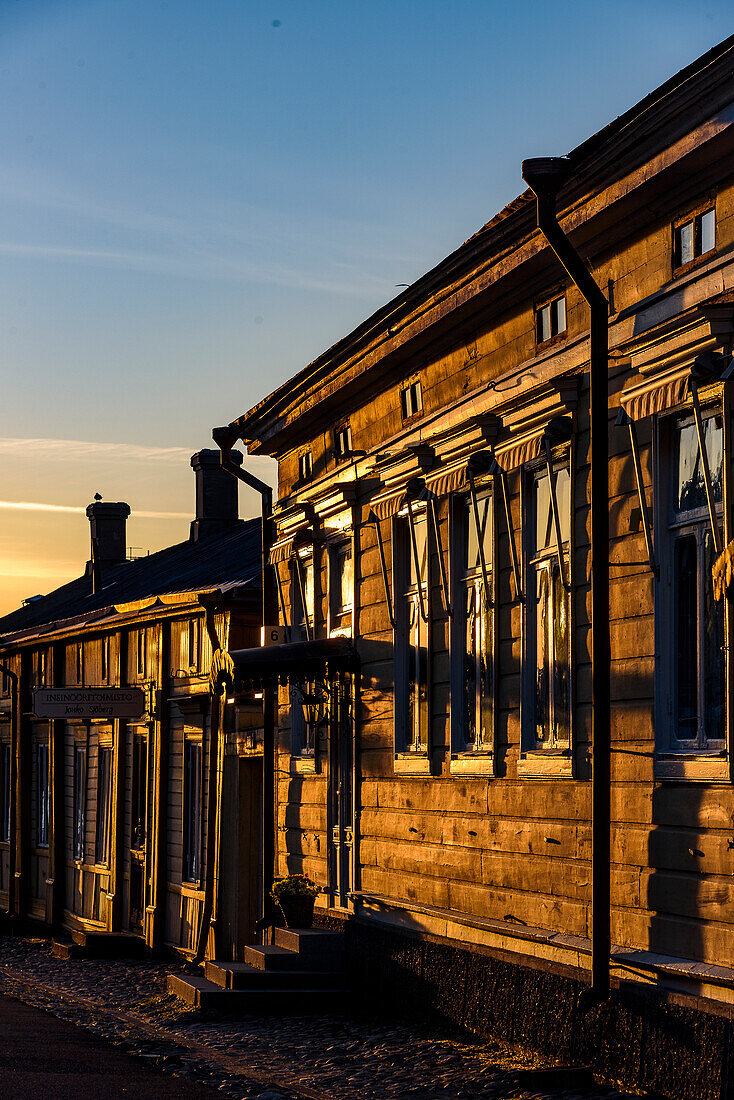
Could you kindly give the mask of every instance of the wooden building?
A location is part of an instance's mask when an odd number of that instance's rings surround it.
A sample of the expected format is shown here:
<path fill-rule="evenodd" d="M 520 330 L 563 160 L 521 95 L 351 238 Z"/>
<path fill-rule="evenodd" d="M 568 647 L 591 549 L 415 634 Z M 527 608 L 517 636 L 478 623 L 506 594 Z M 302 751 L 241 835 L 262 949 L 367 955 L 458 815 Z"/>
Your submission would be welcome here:
<path fill-rule="evenodd" d="M 188 955 L 215 948 L 204 913 L 207 888 L 217 870 L 222 887 L 213 894 L 210 906 L 219 954 L 232 958 L 238 943 L 251 941 L 259 905 L 261 707 L 238 707 L 238 721 L 221 740 L 216 716 L 213 726 L 209 677 L 213 651 L 258 643 L 260 628 L 261 524 L 238 519 L 237 484 L 221 469 L 218 450 L 194 454 L 197 509 L 188 541 L 136 560 L 126 560 L 127 505 L 97 501 L 86 508 L 91 525 L 91 555 L 84 575 L 46 596 L 36 598 L 0 621 L 0 906 L 13 916 L 72 933 L 138 938 L 150 948 L 171 948 Z M 37 689 L 142 688 L 143 704 L 137 717 L 41 719 L 35 715 Z M 209 839 L 209 798 L 216 799 L 217 816 L 227 815 L 227 837 Z"/>
<path fill-rule="evenodd" d="M 526 190 L 435 268 L 218 435 L 225 449 L 237 440 L 280 463 L 271 562 L 293 663 L 278 700 L 276 871 L 309 873 L 323 888 L 320 904 L 349 923 L 351 963 L 364 987 L 391 998 L 402 988 L 457 1020 L 610 1066 L 629 1080 L 661 1087 L 676 1076 L 681 1095 L 718 1097 L 727 1055 L 701 1057 L 700 1037 L 726 1027 L 734 1000 L 734 847 L 732 606 L 713 589 L 712 568 L 732 537 L 732 350 L 734 332 L 734 39 L 728 39 L 567 155 L 556 203 L 560 228 L 607 300 L 608 360 L 609 600 L 607 622 L 611 653 L 610 905 L 593 918 L 610 926 L 614 1015 L 591 1011 L 579 993 L 588 980 L 591 944 L 591 764 L 589 307 L 538 228 L 535 194 Z M 670 1063 L 650 1052 L 673 1028 L 681 1045 Z M 236 682 L 247 682 L 252 658 L 232 653 Z M 299 670 L 291 647 L 311 647 Z M 357 674 L 343 660 L 348 649 L 359 655 Z"/>

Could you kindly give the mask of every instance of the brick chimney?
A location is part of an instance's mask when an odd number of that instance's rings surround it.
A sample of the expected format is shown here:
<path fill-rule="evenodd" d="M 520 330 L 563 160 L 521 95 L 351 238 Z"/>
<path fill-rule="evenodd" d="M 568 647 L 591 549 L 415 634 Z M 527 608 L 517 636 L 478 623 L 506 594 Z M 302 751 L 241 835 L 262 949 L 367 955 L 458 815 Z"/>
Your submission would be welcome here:
<path fill-rule="evenodd" d="M 238 480 L 221 467 L 221 452 L 217 449 L 204 449 L 191 456 L 191 465 L 195 472 L 196 484 L 196 518 L 192 521 L 190 531 L 190 540 L 195 542 L 212 534 L 218 533 L 239 522 L 238 505 Z M 243 457 L 242 452 L 232 451 L 231 460 L 238 465 L 242 465 Z"/>
<path fill-rule="evenodd" d="M 91 555 L 88 571 L 92 573 L 93 581 L 93 591 L 98 591 L 101 586 L 101 579 L 104 569 L 121 564 L 126 561 L 126 521 L 130 513 L 130 506 L 123 502 L 109 502 L 95 501 L 86 507 L 86 514 L 90 521 L 91 547 Z"/>

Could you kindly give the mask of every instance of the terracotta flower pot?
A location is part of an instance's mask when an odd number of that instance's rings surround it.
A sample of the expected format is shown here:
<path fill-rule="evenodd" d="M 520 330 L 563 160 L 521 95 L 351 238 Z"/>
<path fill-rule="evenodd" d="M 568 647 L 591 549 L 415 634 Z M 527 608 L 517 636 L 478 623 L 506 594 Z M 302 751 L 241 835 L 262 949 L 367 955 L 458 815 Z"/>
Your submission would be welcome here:
<path fill-rule="evenodd" d="M 279 898 L 279 904 L 288 928 L 312 928 L 315 901 L 315 897 L 301 896 L 292 896 Z"/>

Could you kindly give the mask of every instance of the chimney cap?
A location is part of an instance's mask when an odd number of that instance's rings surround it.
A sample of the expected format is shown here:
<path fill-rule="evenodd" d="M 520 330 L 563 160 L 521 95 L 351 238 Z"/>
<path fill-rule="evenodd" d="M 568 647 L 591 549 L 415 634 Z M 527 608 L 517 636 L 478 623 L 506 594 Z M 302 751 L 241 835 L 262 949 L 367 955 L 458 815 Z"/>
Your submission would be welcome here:
<path fill-rule="evenodd" d="M 86 511 L 87 518 L 105 518 L 116 519 L 114 518 L 126 519 L 130 516 L 131 512 L 130 506 L 124 502 L 107 502 L 95 500 L 87 506 Z"/>
<path fill-rule="evenodd" d="M 195 470 L 205 467 L 221 467 L 222 452 L 218 449 L 205 448 L 192 455 L 190 461 L 191 467 Z M 242 465 L 243 461 L 243 455 L 241 451 L 233 450 L 230 455 L 230 461 L 237 465 Z"/>

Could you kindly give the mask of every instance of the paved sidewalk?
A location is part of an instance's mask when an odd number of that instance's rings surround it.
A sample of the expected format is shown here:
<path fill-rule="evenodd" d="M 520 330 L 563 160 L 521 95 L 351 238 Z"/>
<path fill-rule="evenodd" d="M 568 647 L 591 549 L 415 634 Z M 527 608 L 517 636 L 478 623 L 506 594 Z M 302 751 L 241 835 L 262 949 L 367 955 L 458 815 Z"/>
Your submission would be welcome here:
<path fill-rule="evenodd" d="M 532 1055 L 484 1040 L 472 1040 L 428 1027 L 354 1016 L 200 1018 L 166 993 L 166 975 L 181 968 L 172 963 L 118 960 L 54 959 L 48 941 L 8 937 L 0 940 L 0 990 L 107 1039 L 176 1076 L 220 1090 L 221 1094 L 244 1100 L 434 1100 L 621 1100 L 627 1096 L 612 1087 L 565 1087 L 561 1081 L 542 1085 L 518 1081 L 517 1071 L 541 1068 L 542 1063 Z M 139 1097 L 167 1094 L 136 1090 Z"/>
<path fill-rule="evenodd" d="M 0 1096 L 41 1100 L 108 1100 L 129 1100 L 133 1097 L 166 1100 L 215 1100 L 216 1091 L 193 1082 L 177 1080 L 159 1073 L 142 1059 L 121 1053 L 105 1042 L 47 1012 L 28 1006 L 15 999 L 0 995 Z"/>

